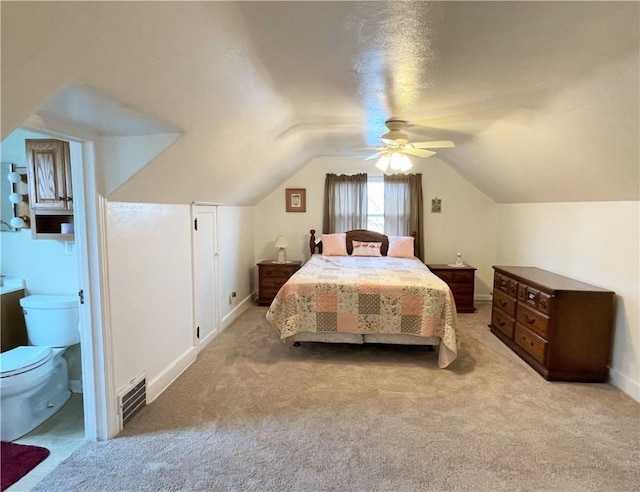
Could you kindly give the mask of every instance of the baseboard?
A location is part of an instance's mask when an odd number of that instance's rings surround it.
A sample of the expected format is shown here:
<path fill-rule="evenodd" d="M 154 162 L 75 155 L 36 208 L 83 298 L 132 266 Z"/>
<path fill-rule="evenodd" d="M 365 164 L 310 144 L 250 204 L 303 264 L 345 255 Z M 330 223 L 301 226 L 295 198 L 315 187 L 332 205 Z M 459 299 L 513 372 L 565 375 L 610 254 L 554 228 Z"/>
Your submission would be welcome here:
<path fill-rule="evenodd" d="M 221 321 L 220 326 L 220 330 L 211 333 L 196 346 L 189 349 L 170 366 L 163 371 L 159 376 L 148 382 L 147 393 L 147 403 L 151 403 L 154 400 L 168 387 L 195 361 L 198 353 L 205 347 L 221 332 L 229 326 L 243 313 L 251 306 L 251 296 L 248 296 L 242 301 L 226 316 Z"/>
<path fill-rule="evenodd" d="M 619 371 L 615 369 L 610 368 L 610 379 L 609 383 L 620 390 L 627 395 L 632 398 L 636 401 L 640 402 L 640 382 L 632 380 L 631 378 L 623 374 Z"/>
<path fill-rule="evenodd" d="M 72 393 L 81 394 L 83 393 L 82 382 L 81 380 L 69 380 L 69 389 L 70 389 Z"/>
<path fill-rule="evenodd" d="M 485 295 L 475 295 L 474 298 L 474 304 L 491 304 L 493 299 L 491 294 L 487 294 Z"/>
<path fill-rule="evenodd" d="M 148 382 L 147 393 L 147 404 L 152 402 L 182 374 L 195 360 L 198 352 L 196 347 L 192 347 L 184 353 L 154 379 Z"/>
<path fill-rule="evenodd" d="M 243 313 L 252 305 L 252 295 L 249 295 L 244 299 L 228 314 L 221 320 L 221 326 L 220 331 L 224 330 L 229 326 Z"/>

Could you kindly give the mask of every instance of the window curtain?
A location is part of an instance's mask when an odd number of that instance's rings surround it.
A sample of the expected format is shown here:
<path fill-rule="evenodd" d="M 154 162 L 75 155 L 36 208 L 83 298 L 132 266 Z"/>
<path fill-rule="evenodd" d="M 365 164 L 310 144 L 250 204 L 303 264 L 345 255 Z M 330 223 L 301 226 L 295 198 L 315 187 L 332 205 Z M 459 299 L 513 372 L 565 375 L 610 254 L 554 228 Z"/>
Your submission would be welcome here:
<path fill-rule="evenodd" d="M 326 174 L 323 226 L 323 233 L 339 233 L 357 229 L 366 229 L 367 221 L 367 173 L 351 175 Z"/>
<path fill-rule="evenodd" d="M 423 216 L 424 210 L 422 188 L 422 174 L 395 174 L 393 175 L 384 175 L 384 224 L 385 234 L 389 236 L 409 236 L 412 232 L 416 231 L 415 246 L 416 256 L 424 261 L 424 247 L 422 243 L 423 233 Z"/>

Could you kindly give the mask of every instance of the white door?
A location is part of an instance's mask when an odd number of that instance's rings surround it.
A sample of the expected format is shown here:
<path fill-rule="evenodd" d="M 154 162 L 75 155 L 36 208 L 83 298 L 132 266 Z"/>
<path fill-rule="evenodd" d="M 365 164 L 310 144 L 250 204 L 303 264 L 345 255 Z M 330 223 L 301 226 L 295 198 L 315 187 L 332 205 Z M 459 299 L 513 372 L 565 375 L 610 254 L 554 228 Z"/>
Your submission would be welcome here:
<path fill-rule="evenodd" d="M 218 296 L 217 261 L 218 257 L 217 242 L 217 206 L 192 205 L 192 217 L 194 285 L 194 317 L 195 321 L 194 340 L 196 346 L 203 346 L 213 338 L 219 330 L 218 310 Z"/>

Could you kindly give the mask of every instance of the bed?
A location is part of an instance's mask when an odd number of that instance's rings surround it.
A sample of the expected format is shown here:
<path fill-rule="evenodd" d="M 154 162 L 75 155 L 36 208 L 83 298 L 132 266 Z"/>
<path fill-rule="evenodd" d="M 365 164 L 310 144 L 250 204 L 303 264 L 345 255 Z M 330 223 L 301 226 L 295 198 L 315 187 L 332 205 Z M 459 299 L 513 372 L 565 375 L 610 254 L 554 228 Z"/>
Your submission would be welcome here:
<path fill-rule="evenodd" d="M 396 239 L 387 236 L 373 231 L 357 230 L 345 233 L 346 254 L 334 255 L 322 254 L 324 244 L 315 240 L 315 229 L 310 231 L 310 260 L 281 287 L 266 315 L 268 321 L 277 331 L 282 342 L 376 343 L 438 346 L 438 367 L 446 367 L 455 360 L 457 353 L 456 328 L 457 318 L 455 304 L 450 288 L 411 253 L 403 257 L 389 256 Z M 362 245 L 379 244 L 380 256 L 356 256 Z M 340 235 L 324 235 L 325 242 L 332 238 Z"/>

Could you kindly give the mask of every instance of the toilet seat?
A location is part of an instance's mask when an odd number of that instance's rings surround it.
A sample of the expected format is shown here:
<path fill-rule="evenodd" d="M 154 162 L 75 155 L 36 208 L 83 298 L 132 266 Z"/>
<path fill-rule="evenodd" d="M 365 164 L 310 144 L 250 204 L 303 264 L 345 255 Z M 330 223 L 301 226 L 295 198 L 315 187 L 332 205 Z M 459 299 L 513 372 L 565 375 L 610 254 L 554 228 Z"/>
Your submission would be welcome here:
<path fill-rule="evenodd" d="M 49 347 L 25 346 L 21 346 L 0 354 L 0 378 L 7 378 L 31 371 L 47 363 L 53 356 L 53 350 Z"/>

